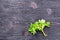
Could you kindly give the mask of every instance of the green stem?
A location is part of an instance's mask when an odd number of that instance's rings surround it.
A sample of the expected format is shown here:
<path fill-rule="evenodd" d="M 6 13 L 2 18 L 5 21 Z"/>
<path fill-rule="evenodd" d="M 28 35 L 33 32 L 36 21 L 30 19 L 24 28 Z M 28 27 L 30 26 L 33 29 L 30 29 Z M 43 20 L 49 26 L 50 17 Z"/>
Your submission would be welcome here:
<path fill-rule="evenodd" d="M 47 36 L 47 33 L 46 35 L 43 29 L 42 32 L 45 37 Z"/>

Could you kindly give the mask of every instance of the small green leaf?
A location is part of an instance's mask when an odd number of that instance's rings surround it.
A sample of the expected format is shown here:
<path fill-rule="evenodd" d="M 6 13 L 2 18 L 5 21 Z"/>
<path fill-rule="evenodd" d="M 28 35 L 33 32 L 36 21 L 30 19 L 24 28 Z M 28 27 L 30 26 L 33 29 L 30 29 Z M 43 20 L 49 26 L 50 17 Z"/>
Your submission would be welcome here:
<path fill-rule="evenodd" d="M 38 22 L 43 23 L 45 23 L 45 21 L 46 20 L 42 19 Z"/>
<path fill-rule="evenodd" d="M 45 26 L 48 27 L 50 27 L 50 22 L 46 22 Z"/>

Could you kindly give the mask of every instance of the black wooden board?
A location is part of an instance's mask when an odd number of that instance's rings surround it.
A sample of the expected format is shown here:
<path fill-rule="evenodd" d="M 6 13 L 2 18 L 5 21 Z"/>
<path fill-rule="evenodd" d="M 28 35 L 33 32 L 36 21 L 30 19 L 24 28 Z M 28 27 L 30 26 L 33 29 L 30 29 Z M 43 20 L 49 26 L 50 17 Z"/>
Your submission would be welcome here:
<path fill-rule="evenodd" d="M 60 0 L 0 0 L 0 40 L 60 40 Z M 46 34 L 49 36 L 45 37 L 44 37 L 41 32 L 39 32 L 35 35 L 33 35 L 30 33 L 28 31 L 30 23 L 34 23 L 36 21 L 40 19 L 45 19 L 46 21 L 50 21 L 51 23 L 50 28 L 48 28 L 44 29 Z"/>

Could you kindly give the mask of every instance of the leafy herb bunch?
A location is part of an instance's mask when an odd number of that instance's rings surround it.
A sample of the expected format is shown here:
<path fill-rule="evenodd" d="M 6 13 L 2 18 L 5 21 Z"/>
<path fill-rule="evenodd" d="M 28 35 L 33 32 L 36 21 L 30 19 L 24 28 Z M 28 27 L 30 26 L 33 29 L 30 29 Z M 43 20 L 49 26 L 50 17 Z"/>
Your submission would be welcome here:
<path fill-rule="evenodd" d="M 47 34 L 45 34 L 44 29 L 46 27 L 50 27 L 50 22 L 46 22 L 44 19 L 40 19 L 42 20 L 39 20 L 35 22 L 30 24 L 30 27 L 28 31 L 34 35 L 38 32 L 35 31 L 38 30 L 42 32 L 44 36 L 47 36 Z"/>

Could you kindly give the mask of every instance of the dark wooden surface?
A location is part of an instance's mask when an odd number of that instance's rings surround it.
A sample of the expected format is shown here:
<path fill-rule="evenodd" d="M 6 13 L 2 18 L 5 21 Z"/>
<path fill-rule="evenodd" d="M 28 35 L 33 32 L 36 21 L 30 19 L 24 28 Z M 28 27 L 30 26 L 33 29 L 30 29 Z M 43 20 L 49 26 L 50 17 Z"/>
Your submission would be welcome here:
<path fill-rule="evenodd" d="M 0 0 L 0 40 L 60 40 L 60 0 Z M 46 21 L 50 21 L 51 23 L 51 24 L 50 28 L 46 28 L 45 31 L 48 36 L 46 37 L 43 36 L 41 32 L 39 32 L 35 35 L 31 35 L 28 31 L 29 25 L 31 22 L 34 22 L 40 19 L 42 19 L 42 18 L 46 20 Z"/>

